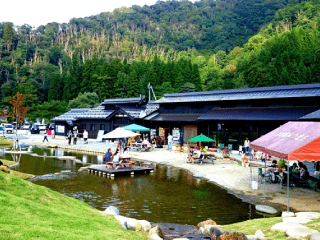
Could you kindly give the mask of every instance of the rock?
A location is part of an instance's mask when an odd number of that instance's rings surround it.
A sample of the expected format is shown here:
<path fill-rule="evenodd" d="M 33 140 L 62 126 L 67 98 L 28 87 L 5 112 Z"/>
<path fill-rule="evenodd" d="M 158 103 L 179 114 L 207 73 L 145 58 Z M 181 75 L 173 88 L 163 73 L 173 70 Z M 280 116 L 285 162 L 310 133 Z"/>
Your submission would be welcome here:
<path fill-rule="evenodd" d="M 120 215 L 116 215 L 114 216 L 116 220 L 124 222 L 125 220 L 126 222 L 128 218 Z M 103 213 L 104 213 L 104 212 L 103 211 Z"/>
<path fill-rule="evenodd" d="M 320 233 L 314 233 L 316 234 L 312 234 L 310 238 L 310 240 L 320 240 Z"/>
<path fill-rule="evenodd" d="M 149 232 L 151 228 L 151 226 L 150 222 L 149 222 L 145 220 L 138 220 L 137 226 L 136 229 L 137 232 Z"/>
<path fill-rule="evenodd" d="M 71 170 L 62 170 L 61 173 L 71 173 Z"/>
<path fill-rule="evenodd" d="M 164 239 L 160 237 L 156 234 L 153 234 L 149 236 L 148 239 L 151 240 L 162 240 Z"/>
<path fill-rule="evenodd" d="M 277 212 L 277 210 L 270 206 L 264 205 L 256 205 L 255 207 L 257 211 L 264 212 L 270 214 L 276 214 Z"/>
<path fill-rule="evenodd" d="M 149 236 L 154 235 L 154 234 L 160 237 L 160 239 L 164 238 L 164 236 L 159 226 L 157 224 L 156 226 L 151 229 L 150 228 L 149 235 Z"/>
<path fill-rule="evenodd" d="M 264 239 L 265 238 L 265 234 L 259 229 L 255 232 L 255 235 L 254 236 L 259 240 Z"/>
<path fill-rule="evenodd" d="M 223 231 L 220 227 L 212 225 L 210 229 L 210 232 L 209 232 L 211 239 L 216 239 L 222 235 L 223 233 Z"/>
<path fill-rule="evenodd" d="M 305 218 L 314 219 L 320 218 L 320 213 L 318 212 L 298 212 L 294 215 L 296 215 L 296 217 L 301 217 Z"/>
<path fill-rule="evenodd" d="M 201 234 L 206 235 L 211 235 L 211 228 L 215 226 L 216 225 L 205 225 L 202 227 L 200 228 L 203 228 L 203 233 Z"/>
<path fill-rule="evenodd" d="M 204 227 L 200 227 L 198 233 L 203 235 L 204 231 Z"/>
<path fill-rule="evenodd" d="M 125 230 L 127 230 L 126 222 L 120 222 L 121 227 Z"/>
<path fill-rule="evenodd" d="M 309 235 L 311 235 L 319 232 L 317 231 L 312 229 L 306 228 L 293 228 L 286 231 L 286 235 L 290 237 L 305 237 Z"/>
<path fill-rule="evenodd" d="M 120 213 L 117 207 L 111 206 L 110 206 L 106 209 L 105 209 L 104 213 L 112 215 L 119 215 Z"/>
<path fill-rule="evenodd" d="M 173 238 L 175 239 L 171 239 L 174 240 L 190 240 L 187 238 Z"/>
<path fill-rule="evenodd" d="M 198 228 L 203 227 L 206 225 L 217 225 L 215 221 L 211 220 L 208 220 L 201 222 L 197 224 L 197 226 Z"/>
<path fill-rule="evenodd" d="M 131 218 L 127 218 L 127 225 L 128 229 L 133 230 L 131 231 L 136 231 L 137 226 L 138 224 L 138 220 Z"/>
<path fill-rule="evenodd" d="M 204 178 L 206 176 L 203 174 L 194 174 L 193 177 L 196 178 Z"/>
<path fill-rule="evenodd" d="M 84 171 L 88 169 L 88 167 L 81 167 L 81 169 L 80 167 L 78 171 L 80 172 Z"/>
<path fill-rule="evenodd" d="M 298 228 L 308 228 L 298 223 L 285 222 L 281 222 L 276 224 L 271 227 L 271 231 L 276 230 L 283 232 L 285 232 L 291 229 Z"/>
<path fill-rule="evenodd" d="M 250 240 L 260 240 L 254 235 L 246 235 L 247 239 Z"/>
<path fill-rule="evenodd" d="M 287 218 L 283 218 L 283 222 L 287 222 L 296 223 L 305 224 L 312 221 L 313 220 L 307 219 L 309 218 L 295 217 L 285 217 Z"/>
<path fill-rule="evenodd" d="M 223 232 L 223 234 L 216 239 L 218 240 L 247 240 L 247 238 L 245 234 L 243 233 L 232 231 L 225 231 L 227 232 Z"/>
<path fill-rule="evenodd" d="M 284 217 L 293 217 L 296 215 L 292 212 L 283 211 L 281 216 Z"/>

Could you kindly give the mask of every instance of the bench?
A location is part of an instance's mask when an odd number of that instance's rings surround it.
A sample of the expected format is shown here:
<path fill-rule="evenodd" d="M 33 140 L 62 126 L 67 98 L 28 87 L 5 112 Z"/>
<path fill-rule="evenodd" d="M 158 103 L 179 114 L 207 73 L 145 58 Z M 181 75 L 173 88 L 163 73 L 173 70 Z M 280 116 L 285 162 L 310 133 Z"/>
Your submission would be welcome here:
<path fill-rule="evenodd" d="M 124 167 L 128 166 L 132 168 L 134 167 L 132 166 L 136 163 L 132 161 L 130 161 L 130 157 L 121 157 L 123 158 L 119 158 L 119 163 L 108 162 L 107 161 L 106 166 L 108 166 L 109 169 L 111 167 L 112 169 L 115 164 L 116 168 L 117 169 L 118 169 L 120 165 L 121 166 L 126 166 Z"/>

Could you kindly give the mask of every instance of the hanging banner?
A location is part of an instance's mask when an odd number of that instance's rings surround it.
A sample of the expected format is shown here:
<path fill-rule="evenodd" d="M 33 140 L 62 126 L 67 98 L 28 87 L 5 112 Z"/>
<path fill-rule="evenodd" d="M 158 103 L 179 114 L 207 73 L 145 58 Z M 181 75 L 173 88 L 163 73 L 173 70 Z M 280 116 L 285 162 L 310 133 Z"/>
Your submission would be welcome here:
<path fill-rule="evenodd" d="M 186 143 L 188 142 L 188 140 L 196 136 L 197 136 L 197 126 L 195 125 L 185 125 L 184 128 L 183 142 Z"/>
<path fill-rule="evenodd" d="M 180 142 L 181 140 L 181 133 L 180 135 L 181 131 L 179 128 L 174 128 L 172 132 L 173 140 L 173 142 Z"/>
<path fill-rule="evenodd" d="M 65 126 L 61 125 L 57 125 L 56 128 L 56 132 L 59 133 L 65 133 Z"/>
<path fill-rule="evenodd" d="M 156 129 L 151 129 L 150 132 L 151 137 L 152 136 L 156 136 Z"/>

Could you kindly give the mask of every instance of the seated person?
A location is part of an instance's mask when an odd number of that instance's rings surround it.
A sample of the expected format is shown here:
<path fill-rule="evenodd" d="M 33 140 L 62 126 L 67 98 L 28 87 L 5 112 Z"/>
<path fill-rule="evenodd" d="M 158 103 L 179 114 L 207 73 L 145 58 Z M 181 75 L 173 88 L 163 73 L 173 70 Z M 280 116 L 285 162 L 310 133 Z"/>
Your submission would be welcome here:
<path fill-rule="evenodd" d="M 207 153 L 207 149 L 203 146 L 200 147 L 200 153 L 201 151 L 200 155 L 200 159 L 201 158 L 205 159 L 209 156 L 201 154 L 203 153 Z"/>
<path fill-rule="evenodd" d="M 193 165 L 194 162 L 194 160 L 197 156 L 198 155 L 194 152 L 193 148 L 190 148 L 190 149 L 188 153 L 188 160 L 189 164 L 191 161 Z"/>
<path fill-rule="evenodd" d="M 300 171 L 299 171 L 297 163 L 293 163 L 292 168 L 292 172 L 293 178 L 300 178 Z M 290 166 L 289 170 L 291 168 Z"/>
<path fill-rule="evenodd" d="M 6 173 L 10 173 L 10 170 L 7 169 L 7 167 L 10 168 L 10 166 L 4 163 L 0 160 L 0 171 L 2 171 Z"/>
<path fill-rule="evenodd" d="M 120 158 L 129 158 L 130 157 L 129 154 L 129 149 L 130 148 L 126 147 L 125 146 L 124 151 L 120 156 Z M 126 163 L 130 160 L 127 159 L 122 160 L 124 161 L 119 161 L 122 162 Z"/>
<path fill-rule="evenodd" d="M 111 161 L 115 164 L 116 164 L 120 163 L 120 159 L 119 161 L 120 156 L 119 149 L 117 149 L 113 156 L 113 161 Z M 116 168 L 116 171 L 119 167 L 119 164 Z"/>
<path fill-rule="evenodd" d="M 105 154 L 103 158 L 103 160 L 106 162 L 104 163 L 111 162 L 112 161 L 113 155 L 110 148 L 109 148 L 107 152 Z"/>
<path fill-rule="evenodd" d="M 151 145 L 148 140 L 149 139 L 145 139 L 142 143 L 144 145 L 146 145 L 147 150 L 151 149 Z"/>
<path fill-rule="evenodd" d="M 293 179 L 294 183 L 296 183 L 300 181 L 300 180 L 305 181 L 309 178 L 309 172 L 306 166 L 306 165 L 303 164 L 301 165 L 302 167 L 300 171 L 300 175 L 299 176 L 297 175 L 293 175 Z M 298 165 L 300 163 L 299 161 Z"/>
<path fill-rule="evenodd" d="M 276 181 L 276 175 L 280 174 L 279 173 L 277 170 L 277 162 L 278 161 L 274 160 L 272 161 L 272 165 L 266 169 L 266 176 L 271 176 L 271 179 L 274 184 Z"/>

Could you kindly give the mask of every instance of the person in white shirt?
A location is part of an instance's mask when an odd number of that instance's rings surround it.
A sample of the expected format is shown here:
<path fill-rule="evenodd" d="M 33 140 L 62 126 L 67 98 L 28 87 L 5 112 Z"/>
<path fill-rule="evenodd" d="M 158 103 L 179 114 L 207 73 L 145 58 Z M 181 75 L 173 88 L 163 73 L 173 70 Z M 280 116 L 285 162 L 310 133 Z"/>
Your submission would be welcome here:
<path fill-rule="evenodd" d="M 88 142 L 87 143 L 88 136 L 88 132 L 85 130 L 84 129 L 83 135 L 84 143 L 87 144 Z"/>
<path fill-rule="evenodd" d="M 167 150 L 172 150 L 173 138 L 174 137 L 170 134 L 169 133 L 167 140 L 168 138 L 168 146 Z"/>
<path fill-rule="evenodd" d="M 249 154 L 249 148 L 250 142 L 248 138 L 248 136 L 244 142 L 244 150 L 246 154 Z"/>

